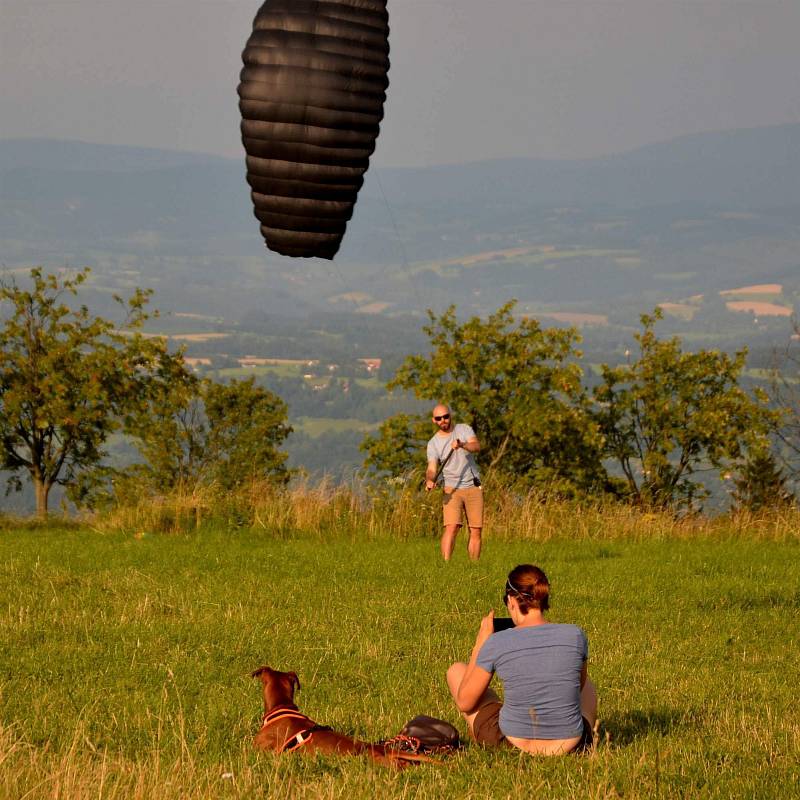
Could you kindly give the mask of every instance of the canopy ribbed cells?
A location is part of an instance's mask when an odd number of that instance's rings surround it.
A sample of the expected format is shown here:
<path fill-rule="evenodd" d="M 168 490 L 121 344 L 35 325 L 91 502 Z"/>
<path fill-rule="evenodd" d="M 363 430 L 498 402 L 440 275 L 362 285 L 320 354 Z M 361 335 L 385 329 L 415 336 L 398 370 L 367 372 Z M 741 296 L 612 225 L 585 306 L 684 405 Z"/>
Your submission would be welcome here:
<path fill-rule="evenodd" d="M 388 84 L 389 54 L 387 0 L 266 0 L 259 10 L 242 56 L 244 64 L 238 88 L 242 139 L 246 153 L 247 176 L 255 213 L 268 248 L 286 256 L 333 258 L 338 251 L 377 141 Z"/>

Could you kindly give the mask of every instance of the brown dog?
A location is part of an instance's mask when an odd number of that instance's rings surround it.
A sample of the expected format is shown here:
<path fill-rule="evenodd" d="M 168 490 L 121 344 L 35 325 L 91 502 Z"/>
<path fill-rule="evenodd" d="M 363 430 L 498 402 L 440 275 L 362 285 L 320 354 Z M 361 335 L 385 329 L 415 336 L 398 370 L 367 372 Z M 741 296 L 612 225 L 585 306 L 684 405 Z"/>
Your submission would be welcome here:
<path fill-rule="evenodd" d="M 252 677 L 260 679 L 263 685 L 264 711 L 262 726 L 254 740 L 254 747 L 279 753 L 301 749 L 308 753 L 318 752 L 351 755 L 366 755 L 385 766 L 403 767 L 407 762 L 439 763 L 429 757 L 387 750 L 384 746 L 363 742 L 333 731 L 329 728 L 319 725 L 298 710 L 294 702 L 294 692 L 301 687 L 296 672 L 280 672 L 265 665 L 252 672 Z"/>

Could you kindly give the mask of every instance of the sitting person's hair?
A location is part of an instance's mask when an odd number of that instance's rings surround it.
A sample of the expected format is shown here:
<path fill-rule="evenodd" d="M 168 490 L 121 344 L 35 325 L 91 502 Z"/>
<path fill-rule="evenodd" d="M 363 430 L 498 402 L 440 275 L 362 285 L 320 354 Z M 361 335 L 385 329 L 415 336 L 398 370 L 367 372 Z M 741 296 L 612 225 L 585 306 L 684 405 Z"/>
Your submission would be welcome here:
<path fill-rule="evenodd" d="M 505 589 L 504 602 L 507 603 L 507 597 L 512 596 L 517 599 L 520 612 L 525 615 L 532 609 L 538 609 L 545 612 L 549 607 L 549 598 L 550 586 L 546 575 L 540 568 L 529 564 L 523 564 L 517 566 L 509 573 Z"/>

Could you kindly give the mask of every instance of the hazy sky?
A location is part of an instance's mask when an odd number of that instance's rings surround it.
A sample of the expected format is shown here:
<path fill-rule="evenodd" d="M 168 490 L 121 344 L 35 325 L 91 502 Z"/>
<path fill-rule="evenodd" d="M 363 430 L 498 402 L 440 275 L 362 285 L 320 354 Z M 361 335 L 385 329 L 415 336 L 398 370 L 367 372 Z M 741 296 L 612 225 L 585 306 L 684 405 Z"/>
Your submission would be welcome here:
<path fill-rule="evenodd" d="M 374 163 L 385 166 L 442 163 L 508 156 L 583 157 L 604 154 L 700 131 L 800 122 L 800 0 L 389 0 L 392 58 L 388 103 Z M 260 2 L 243 0 L 0 0 L 0 138 L 39 136 L 240 155 L 236 90 L 241 52 Z"/>

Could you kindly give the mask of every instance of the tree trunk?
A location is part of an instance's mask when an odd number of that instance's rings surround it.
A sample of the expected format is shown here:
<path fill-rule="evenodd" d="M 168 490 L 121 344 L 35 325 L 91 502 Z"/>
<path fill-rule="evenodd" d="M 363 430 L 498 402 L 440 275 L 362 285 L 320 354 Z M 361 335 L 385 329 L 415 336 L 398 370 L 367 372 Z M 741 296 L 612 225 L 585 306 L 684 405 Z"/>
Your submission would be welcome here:
<path fill-rule="evenodd" d="M 44 518 L 48 515 L 48 498 L 51 485 L 40 478 L 33 477 L 33 482 L 35 491 L 36 503 L 36 511 L 37 517 Z"/>

